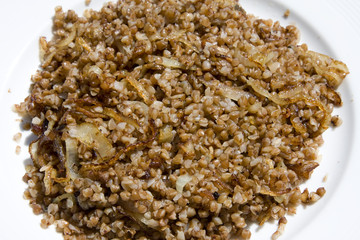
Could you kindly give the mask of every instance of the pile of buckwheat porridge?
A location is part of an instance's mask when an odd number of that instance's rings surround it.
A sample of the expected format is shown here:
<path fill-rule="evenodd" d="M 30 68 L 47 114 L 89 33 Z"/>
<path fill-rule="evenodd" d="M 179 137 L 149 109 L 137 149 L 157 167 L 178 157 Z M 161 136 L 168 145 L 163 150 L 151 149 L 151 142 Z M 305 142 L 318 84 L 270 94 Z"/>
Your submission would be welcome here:
<path fill-rule="evenodd" d="M 286 225 L 286 215 L 295 214 L 297 205 L 314 203 L 326 193 L 322 186 L 313 192 L 299 188 L 318 166 L 317 153 L 323 142 L 322 133 L 332 125 L 341 125 L 341 118 L 331 115 L 333 108 L 343 104 L 336 90 L 348 73 L 346 65 L 325 55 L 308 50 L 307 45 L 299 43 L 299 30 L 293 26 L 282 27 L 278 22 L 260 19 L 248 14 L 235 0 L 121 0 L 116 3 L 110 1 L 99 11 L 87 9 L 81 17 L 71 10 L 64 12 L 60 6 L 56 8 L 53 20 L 53 37 L 48 42 L 44 37 L 40 38 L 40 69 L 32 76 L 29 96 L 16 107 L 18 112 L 30 119 L 29 128 L 37 137 L 28 147 L 33 164 L 27 166 L 23 180 L 29 185 L 23 196 L 29 200 L 35 214 L 43 214 L 42 228 L 54 224 L 66 239 L 180 239 L 250 239 L 249 223 L 262 225 L 269 220 L 278 221 L 278 230 L 270 237 L 277 240 Z"/>

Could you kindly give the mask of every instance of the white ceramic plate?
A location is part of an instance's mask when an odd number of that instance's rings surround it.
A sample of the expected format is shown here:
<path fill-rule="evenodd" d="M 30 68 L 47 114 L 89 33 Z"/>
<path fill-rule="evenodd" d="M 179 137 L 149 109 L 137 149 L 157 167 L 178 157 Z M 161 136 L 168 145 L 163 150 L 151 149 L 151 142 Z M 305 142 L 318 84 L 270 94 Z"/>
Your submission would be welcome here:
<path fill-rule="evenodd" d="M 328 192 L 319 202 L 312 206 L 298 208 L 298 213 L 293 217 L 288 217 L 288 224 L 281 239 L 299 240 L 308 239 L 360 239 L 360 230 L 359 226 L 360 206 L 359 202 L 360 194 L 360 155 L 358 149 L 360 145 L 359 115 L 360 109 L 360 73 L 358 65 L 360 53 L 360 14 L 360 1 L 354 0 L 341 1 L 335 0 L 239 0 L 246 11 L 262 18 L 271 18 L 280 21 L 283 25 L 294 24 L 301 29 L 301 42 L 307 43 L 309 48 L 332 56 L 345 62 L 348 66 L 351 73 L 339 89 L 345 105 L 340 109 L 336 109 L 335 113 L 340 115 L 345 123 L 339 128 L 327 131 L 324 136 L 325 144 L 321 149 L 322 161 L 310 180 L 303 186 L 313 190 L 320 186 L 324 186 Z M 62 235 L 55 233 L 54 227 L 44 231 L 40 226 L 40 217 L 34 215 L 27 202 L 22 197 L 26 184 L 21 181 L 24 171 L 24 162 L 29 160 L 26 144 L 29 140 L 24 133 L 20 143 L 12 141 L 13 135 L 19 131 L 19 117 L 11 111 L 12 104 L 21 102 L 27 94 L 31 75 L 36 71 L 38 64 L 38 39 L 42 34 L 50 38 L 51 19 L 56 5 L 61 5 L 66 9 L 75 9 L 80 14 L 85 8 L 84 0 L 15 0 L 6 2 L 2 0 L 0 11 L 0 75 L 1 143 L 2 155 L 0 164 L 0 239 L 62 239 Z M 276 224 L 267 223 L 262 228 L 252 224 L 253 239 L 269 239 L 276 228 Z M 99 9 L 103 1 L 93 0 L 90 7 Z M 15 155 L 16 145 L 22 146 L 21 155 Z M 282 17 L 286 9 L 290 9 L 290 16 L 286 19 Z M 322 181 L 326 175 L 328 179 L 326 183 Z"/>

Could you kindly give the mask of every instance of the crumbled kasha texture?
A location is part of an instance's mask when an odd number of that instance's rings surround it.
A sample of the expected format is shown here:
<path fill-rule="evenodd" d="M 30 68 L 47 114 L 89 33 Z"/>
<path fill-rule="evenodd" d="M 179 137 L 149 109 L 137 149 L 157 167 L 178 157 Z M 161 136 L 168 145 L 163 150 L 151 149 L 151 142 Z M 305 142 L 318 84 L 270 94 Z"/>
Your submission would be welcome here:
<path fill-rule="evenodd" d="M 15 149 L 15 152 L 18 156 L 21 152 L 21 146 L 17 145 Z"/>
<path fill-rule="evenodd" d="M 124 0 L 117 3 L 108 3 L 99 11 L 87 10 L 82 18 L 71 10 L 64 12 L 57 6 L 53 22 L 53 38 L 49 41 L 40 37 L 41 68 L 32 76 L 31 93 L 17 108 L 31 118 L 31 130 L 38 138 L 29 145 L 33 165 L 26 166 L 25 182 L 29 185 L 24 195 L 30 202 L 35 214 L 43 214 L 42 228 L 54 224 L 66 239 L 209 239 L 250 239 L 249 223 L 255 222 L 261 225 L 270 220 L 279 221 L 279 227 L 271 238 L 276 239 L 285 228 L 287 214 L 294 214 L 299 203 L 314 203 L 326 193 L 322 187 L 315 192 L 301 191 L 299 185 L 308 179 L 317 165 L 317 150 L 323 142 L 322 133 L 330 126 L 332 109 L 342 104 L 341 98 L 335 90 L 348 73 L 346 65 L 325 55 L 309 51 L 305 44 L 299 45 L 299 32 L 295 26 L 282 27 L 277 21 L 257 19 L 231 0 L 170 0 Z"/>
<path fill-rule="evenodd" d="M 284 16 L 283 14 L 284 18 L 288 18 L 290 14 L 290 10 L 288 9 L 284 12 Z"/>
<path fill-rule="evenodd" d="M 23 133 L 19 132 L 17 133 L 13 136 L 13 140 L 18 143 L 20 142 L 22 135 L 22 134 Z"/>

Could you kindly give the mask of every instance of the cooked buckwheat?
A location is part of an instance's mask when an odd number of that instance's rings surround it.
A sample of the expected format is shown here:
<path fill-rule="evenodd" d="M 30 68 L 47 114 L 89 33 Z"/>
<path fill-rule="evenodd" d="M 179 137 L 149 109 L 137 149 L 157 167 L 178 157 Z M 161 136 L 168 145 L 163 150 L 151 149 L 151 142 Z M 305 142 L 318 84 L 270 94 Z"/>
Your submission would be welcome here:
<path fill-rule="evenodd" d="M 26 167 L 25 181 L 29 185 L 23 196 L 30 201 L 35 214 L 43 214 L 42 228 L 54 224 L 66 239 L 248 239 L 252 236 L 247 224 L 255 222 L 261 225 L 272 219 L 279 221 L 279 226 L 272 239 L 277 238 L 285 228 L 287 214 L 294 214 L 298 204 L 315 202 L 325 194 L 325 188 L 320 188 L 315 192 L 301 191 L 299 185 L 309 178 L 317 165 L 317 150 L 323 142 L 322 134 L 331 124 L 340 125 L 340 118 L 330 116 L 333 108 L 342 105 L 340 96 L 335 90 L 348 73 L 346 65 L 329 57 L 309 50 L 305 44 L 299 45 L 298 29 L 293 26 L 282 27 L 277 21 L 259 19 L 249 15 L 233 0 L 122 0 L 116 3 L 107 3 L 100 11 L 86 10 L 82 17 L 71 10 L 64 12 L 57 6 L 53 22 L 53 38 L 49 41 L 40 37 L 41 68 L 32 76 L 31 93 L 17 109 L 31 117 L 31 130 L 38 138 L 29 145 L 33 165 Z"/>

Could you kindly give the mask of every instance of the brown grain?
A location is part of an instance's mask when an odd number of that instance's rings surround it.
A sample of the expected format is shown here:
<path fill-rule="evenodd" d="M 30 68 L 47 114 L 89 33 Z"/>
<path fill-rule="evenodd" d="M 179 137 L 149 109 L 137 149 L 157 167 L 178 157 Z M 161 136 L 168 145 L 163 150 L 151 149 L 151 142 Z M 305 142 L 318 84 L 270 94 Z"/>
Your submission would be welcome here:
<path fill-rule="evenodd" d="M 299 45 L 299 32 L 295 26 L 283 27 L 276 21 L 258 19 L 248 14 L 233 0 L 172 1 L 152 0 L 133 1 L 123 0 L 116 3 L 108 3 L 99 11 L 87 9 L 82 17 L 71 10 L 65 12 L 57 6 L 53 22 L 53 38 L 49 41 L 41 37 L 41 69 L 32 76 L 31 93 L 22 104 L 17 105 L 17 111 L 31 117 L 31 129 L 38 139 L 32 144 L 34 166 L 28 166 L 24 179 L 29 186 L 24 194 L 36 214 L 45 213 L 41 225 L 45 228 L 52 224 L 68 239 L 210 239 L 250 238 L 249 223 L 255 222 L 261 225 L 270 220 L 279 220 L 279 227 L 272 239 L 279 237 L 286 223 L 285 214 L 295 214 L 297 205 L 314 203 L 326 193 L 322 187 L 315 192 L 301 191 L 299 185 L 305 182 L 317 166 L 317 152 L 323 141 L 321 134 L 327 129 L 331 120 L 336 127 L 340 121 L 330 115 L 333 107 L 342 103 L 334 89 L 347 74 L 347 70 L 331 73 L 340 62 L 328 58 L 329 66 L 317 66 L 313 58 L 324 56 L 308 51 L 306 44 Z M 76 135 L 76 129 L 85 122 L 94 127 L 91 141 Z M 69 163 L 70 153 L 75 162 Z"/>

